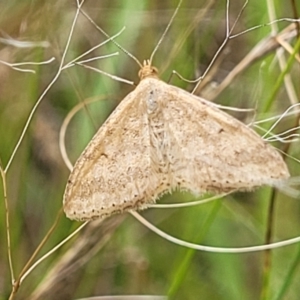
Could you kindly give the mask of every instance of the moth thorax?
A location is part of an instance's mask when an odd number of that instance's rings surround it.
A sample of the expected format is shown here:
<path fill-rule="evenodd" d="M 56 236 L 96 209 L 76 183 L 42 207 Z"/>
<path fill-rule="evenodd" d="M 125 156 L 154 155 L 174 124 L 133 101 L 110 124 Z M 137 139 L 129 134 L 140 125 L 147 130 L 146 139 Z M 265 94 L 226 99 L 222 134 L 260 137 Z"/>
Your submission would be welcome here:
<path fill-rule="evenodd" d="M 146 100 L 147 107 L 147 111 L 149 114 L 153 114 L 156 110 L 158 105 L 156 98 L 157 100 L 157 96 L 154 90 L 151 90 L 148 96 L 145 100 Z"/>

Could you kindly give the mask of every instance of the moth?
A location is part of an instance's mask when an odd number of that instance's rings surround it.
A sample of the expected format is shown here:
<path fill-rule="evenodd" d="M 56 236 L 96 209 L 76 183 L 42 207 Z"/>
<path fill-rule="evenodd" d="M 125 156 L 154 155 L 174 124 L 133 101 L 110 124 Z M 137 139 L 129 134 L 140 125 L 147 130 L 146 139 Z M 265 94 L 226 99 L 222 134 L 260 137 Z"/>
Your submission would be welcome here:
<path fill-rule="evenodd" d="M 83 221 L 106 217 L 126 211 L 143 209 L 152 204 L 164 194 L 176 190 L 190 191 L 195 194 L 202 194 L 207 192 L 220 193 L 235 191 L 247 191 L 263 185 L 278 187 L 290 176 L 286 164 L 275 148 L 268 144 L 254 131 L 238 120 L 224 112 L 208 101 L 162 81 L 158 77 L 157 69 L 151 65 L 151 61 L 145 61 L 139 73 L 140 82 L 134 90 L 126 96 L 94 136 L 75 164 L 68 181 L 64 195 L 63 205 L 67 218 Z"/>

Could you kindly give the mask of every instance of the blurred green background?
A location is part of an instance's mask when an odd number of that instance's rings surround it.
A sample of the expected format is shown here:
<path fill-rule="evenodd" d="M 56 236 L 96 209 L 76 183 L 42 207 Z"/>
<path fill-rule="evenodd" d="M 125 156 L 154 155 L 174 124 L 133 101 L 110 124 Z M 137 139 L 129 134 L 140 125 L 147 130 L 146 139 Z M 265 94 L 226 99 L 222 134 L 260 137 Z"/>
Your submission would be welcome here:
<path fill-rule="evenodd" d="M 128 214 L 109 218 L 102 223 L 92 222 L 84 231 L 37 267 L 25 280 L 14 299 L 72 299 L 102 295 L 142 294 L 167 295 L 174 299 L 299 299 L 300 291 L 299 244 L 275 250 L 270 253 L 271 265 L 264 274 L 265 253 L 235 254 L 221 254 L 192 251 L 166 241 L 141 225 Z M 76 114 L 67 131 L 66 143 L 67 151 L 73 164 L 100 125 L 133 87 L 79 66 L 75 66 L 64 71 L 44 98 L 37 110 L 7 174 L 7 181 L 12 255 L 16 279 L 27 261 L 53 223 L 62 205 L 62 197 L 69 172 L 60 155 L 58 144 L 59 129 L 65 117 L 75 105 L 87 99 L 100 99 Z M 36 62 L 56 58 L 54 62 L 41 66 L 25 66 L 35 70 L 35 74 L 19 72 L 0 63 L 0 157 L 3 168 L 7 165 L 27 119 L 39 97 L 57 72 L 76 11 L 76 1 L 12 1 L 0 1 L 0 60 L 8 62 Z M 179 238 L 201 244 L 228 247 L 264 244 L 271 194 L 271 188 L 262 188 L 252 193 L 238 193 L 215 202 L 191 208 L 175 209 L 150 209 L 141 213 L 149 220 L 163 230 Z M 216 97 L 210 96 L 224 79 L 257 44 L 270 34 L 271 26 L 265 26 L 230 40 L 220 55 L 207 79 L 206 86 L 196 93 L 219 104 L 242 108 L 256 108 L 255 113 L 229 112 L 234 116 L 247 123 L 283 113 L 292 104 L 284 85 L 273 96 L 274 86 L 281 73 L 274 50 L 251 63 Z M 193 79 L 203 74 L 225 37 L 226 19 L 226 1 L 206 1 L 184 0 L 177 16 L 154 58 L 153 64 L 160 70 L 161 79 L 191 92 L 194 86 L 171 75 L 174 69 L 187 79 Z M 148 59 L 176 8 L 178 1 L 86 1 L 83 8 L 96 23 L 111 36 L 126 26 L 125 31 L 115 40 L 141 61 Z M 275 191 L 274 225 L 272 229 L 273 240 L 284 240 L 300 234 L 300 201 Z M 118 51 L 120 55 L 99 60 L 90 64 L 101 70 L 137 83 L 139 66 L 111 42 L 92 53 L 87 57 L 105 55 Z M 84 16 L 79 15 L 66 59 L 66 63 L 106 39 Z M 0 184 L 0 254 L 0 299 L 7 299 L 11 291 L 11 279 L 8 265 L 3 188 Z M 238 33 L 253 26 L 270 22 L 268 2 L 251 0 L 238 21 L 234 32 Z M 44 254 L 76 228 L 79 223 L 70 221 L 63 216 L 42 251 Z M 296 16 L 292 1 L 269 1 L 275 6 L 276 18 Z M 191 194 L 177 192 L 162 198 L 159 203 L 182 202 L 194 199 Z M 299 63 L 293 62 L 290 72 L 298 100 L 300 91 L 299 78 Z M 296 126 L 297 114 L 283 120 L 273 131 L 278 133 Z M 245 2 L 235 0 L 230 3 L 229 20 L 233 24 Z M 273 145 L 287 151 L 292 157 L 299 158 L 299 141 L 288 146 L 278 143 Z M 299 162 L 287 158 L 287 163 L 293 176 L 299 175 Z M 35 43 L 46 41 L 45 47 L 29 46 L 28 42 Z M 279 29 L 285 28 L 289 23 L 279 22 Z M 287 41 L 293 46 L 296 38 Z M 265 123 L 267 129 L 273 123 Z M 13 46 L 7 43 L 13 39 Z"/>

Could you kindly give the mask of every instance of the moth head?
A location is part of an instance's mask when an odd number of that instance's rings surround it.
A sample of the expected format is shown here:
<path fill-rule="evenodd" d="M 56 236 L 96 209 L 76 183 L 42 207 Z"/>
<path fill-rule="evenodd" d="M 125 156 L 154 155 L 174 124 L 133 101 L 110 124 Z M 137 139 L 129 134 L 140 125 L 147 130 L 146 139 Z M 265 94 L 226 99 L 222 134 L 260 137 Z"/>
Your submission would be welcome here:
<path fill-rule="evenodd" d="M 141 80 L 148 77 L 153 77 L 157 78 L 158 76 L 158 72 L 157 68 L 156 68 L 152 66 L 150 60 L 144 60 L 143 65 L 143 66 L 140 70 L 138 74 Z"/>

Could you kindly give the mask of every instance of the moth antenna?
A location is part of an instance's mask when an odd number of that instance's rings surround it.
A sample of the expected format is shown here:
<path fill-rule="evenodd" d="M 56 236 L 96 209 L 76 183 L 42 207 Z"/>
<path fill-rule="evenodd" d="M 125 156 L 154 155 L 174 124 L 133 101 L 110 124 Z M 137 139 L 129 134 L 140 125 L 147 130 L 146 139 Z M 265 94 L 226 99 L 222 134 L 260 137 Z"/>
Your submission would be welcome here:
<path fill-rule="evenodd" d="M 143 67 L 142 63 L 132 54 L 127 50 L 123 47 L 117 42 L 114 39 L 114 37 L 112 37 L 108 34 L 92 20 L 88 14 L 83 10 L 81 10 L 81 12 L 100 32 L 114 43 L 116 47 L 120 49 L 120 50 L 126 54 L 136 62 L 139 66 L 141 68 Z"/>
<path fill-rule="evenodd" d="M 177 14 L 180 7 L 182 3 L 182 0 L 180 0 L 167 26 L 161 37 L 153 51 L 151 55 L 149 61 L 150 59 L 150 64 L 152 65 L 153 58 L 159 47 L 167 33 L 170 27 L 173 22 L 174 19 Z"/>

